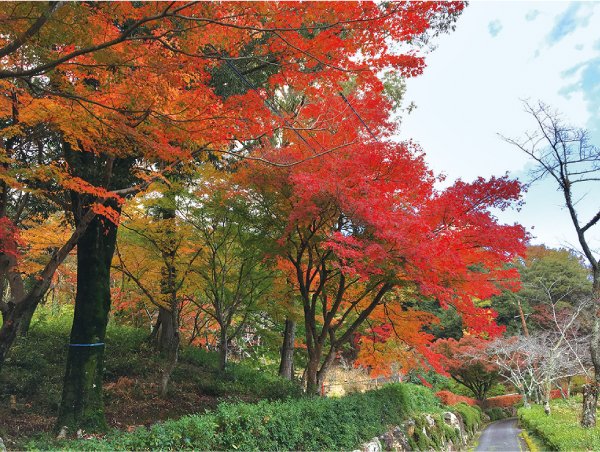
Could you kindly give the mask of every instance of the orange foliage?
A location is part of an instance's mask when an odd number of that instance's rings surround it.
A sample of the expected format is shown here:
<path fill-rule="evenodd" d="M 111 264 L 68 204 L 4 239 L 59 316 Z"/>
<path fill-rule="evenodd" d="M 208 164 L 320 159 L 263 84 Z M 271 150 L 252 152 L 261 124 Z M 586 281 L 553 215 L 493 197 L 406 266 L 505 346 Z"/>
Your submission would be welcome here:
<path fill-rule="evenodd" d="M 459 403 L 465 403 L 472 406 L 479 404 L 477 400 L 469 397 L 458 395 L 446 390 L 444 390 L 436 393 L 435 395 L 440 399 L 443 404 L 448 406 L 455 405 Z"/>

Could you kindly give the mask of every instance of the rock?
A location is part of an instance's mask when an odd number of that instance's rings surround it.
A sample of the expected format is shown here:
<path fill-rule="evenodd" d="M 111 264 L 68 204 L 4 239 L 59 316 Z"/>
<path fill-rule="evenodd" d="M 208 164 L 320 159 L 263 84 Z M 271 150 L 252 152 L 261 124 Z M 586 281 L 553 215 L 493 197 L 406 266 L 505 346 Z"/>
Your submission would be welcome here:
<path fill-rule="evenodd" d="M 382 452 L 383 450 L 382 445 L 378 438 L 374 437 L 368 442 L 362 444 L 360 450 L 362 452 Z"/>
<path fill-rule="evenodd" d="M 407 437 L 401 427 L 397 426 L 392 429 L 379 437 L 383 446 L 383 450 L 388 451 L 402 452 L 411 450 Z"/>
<path fill-rule="evenodd" d="M 59 440 L 63 440 L 67 438 L 68 431 L 68 427 L 64 426 L 60 429 L 56 439 Z"/>
<path fill-rule="evenodd" d="M 461 420 L 453 413 L 451 412 L 445 412 L 444 415 L 444 420 L 446 424 L 457 429 L 462 431 L 463 427 Z"/>
<path fill-rule="evenodd" d="M 464 426 L 462 419 L 459 415 L 451 412 L 444 412 L 444 422 L 448 425 L 458 430 L 461 439 L 463 444 L 466 444 L 467 440 L 466 432 Z"/>
<path fill-rule="evenodd" d="M 411 419 L 410 419 L 404 423 L 404 427 L 407 435 L 409 437 L 413 437 L 415 432 L 415 421 Z"/>
<path fill-rule="evenodd" d="M 424 417 L 425 420 L 429 426 L 430 427 L 434 427 L 435 425 L 435 419 L 430 414 L 426 414 Z"/>

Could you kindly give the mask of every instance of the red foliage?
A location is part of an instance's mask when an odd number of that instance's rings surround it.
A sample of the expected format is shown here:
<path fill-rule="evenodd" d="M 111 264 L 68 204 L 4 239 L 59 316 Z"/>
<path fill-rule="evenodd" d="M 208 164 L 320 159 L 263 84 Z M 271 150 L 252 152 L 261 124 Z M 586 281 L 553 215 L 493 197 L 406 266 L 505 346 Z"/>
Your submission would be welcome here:
<path fill-rule="evenodd" d="M 515 406 L 517 404 L 522 401 L 522 395 L 517 393 L 513 394 L 509 394 L 498 396 L 488 398 L 483 405 L 487 408 L 498 407 L 502 408 Z M 557 389 L 550 392 L 550 399 L 556 399 L 561 397 L 561 392 Z"/>
<path fill-rule="evenodd" d="M 436 393 L 435 395 L 440 399 L 443 404 L 450 406 L 460 403 L 465 403 L 472 406 L 477 405 L 487 408 L 506 408 L 516 406 L 522 399 L 521 394 L 516 393 L 497 396 L 488 398 L 484 401 L 478 401 L 472 398 L 455 394 L 450 391 L 444 390 Z M 561 392 L 557 389 L 551 391 L 550 395 L 551 399 L 556 399 L 561 397 Z"/>
<path fill-rule="evenodd" d="M 503 408 L 510 407 L 514 406 L 520 402 L 522 398 L 521 394 L 507 394 L 505 395 L 497 396 L 489 398 L 485 401 L 485 406 L 489 408 L 496 407 Z"/>
<path fill-rule="evenodd" d="M 0 217 L 0 253 L 12 256 L 16 258 L 18 254 L 19 238 L 19 232 L 17 228 L 13 223 L 8 217 Z"/>
<path fill-rule="evenodd" d="M 455 405 L 459 403 L 465 403 L 472 406 L 477 405 L 477 400 L 469 397 L 458 395 L 446 390 L 438 392 L 435 394 L 441 401 L 444 405 Z"/>

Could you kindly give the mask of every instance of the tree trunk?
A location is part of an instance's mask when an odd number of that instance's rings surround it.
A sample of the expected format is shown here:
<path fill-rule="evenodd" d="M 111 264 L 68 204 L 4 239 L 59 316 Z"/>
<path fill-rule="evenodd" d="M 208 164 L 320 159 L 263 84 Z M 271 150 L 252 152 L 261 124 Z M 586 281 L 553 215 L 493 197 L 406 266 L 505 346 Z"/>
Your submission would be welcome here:
<path fill-rule="evenodd" d="M 167 393 L 169 380 L 178 362 L 179 340 L 178 313 L 177 306 L 173 305 L 171 310 L 159 308 L 160 328 L 158 338 L 158 349 L 165 361 L 161 376 L 160 389 L 160 395 L 164 397 Z"/>
<path fill-rule="evenodd" d="M 519 298 L 517 298 L 517 304 L 520 318 L 522 326 L 523 334 L 525 337 L 529 337 L 529 333 L 528 328 L 526 322 L 525 316 L 523 311 L 521 302 Z"/>
<path fill-rule="evenodd" d="M 525 389 L 522 393 L 523 402 L 524 408 L 528 409 L 531 408 L 531 407 L 527 393 L 527 392 Z"/>
<path fill-rule="evenodd" d="M 225 327 L 221 325 L 219 348 L 219 356 L 220 358 L 219 363 L 219 367 L 221 371 L 225 370 L 228 360 L 228 343 L 227 332 Z"/>
<path fill-rule="evenodd" d="M 169 190 L 164 194 L 163 203 L 159 210 L 159 217 L 162 223 L 161 231 L 163 236 L 165 246 L 161 251 L 163 262 L 161 273 L 161 302 L 165 307 L 159 307 L 159 313 L 160 331 L 158 339 L 158 345 L 159 351 L 166 361 L 162 373 L 160 388 L 161 396 L 166 396 L 170 378 L 177 364 L 179 348 L 179 305 L 177 295 L 177 270 L 175 264 L 177 253 L 177 240 L 175 222 L 176 217 L 175 202 L 175 194 Z"/>
<path fill-rule="evenodd" d="M 306 390 L 307 394 L 312 395 L 319 395 L 321 389 L 318 382 L 318 375 L 320 356 L 314 353 L 308 357 L 309 358 L 306 369 Z"/>
<path fill-rule="evenodd" d="M 293 367 L 294 347 L 296 323 L 290 319 L 286 319 L 283 342 L 281 350 L 281 358 L 279 370 L 279 376 L 292 381 L 294 371 Z"/>
<path fill-rule="evenodd" d="M 543 384 L 543 392 L 542 396 L 543 400 L 544 412 L 548 417 L 551 413 L 550 401 L 551 385 L 550 381 L 545 381 Z"/>
<path fill-rule="evenodd" d="M 57 424 L 59 428 L 66 426 L 72 431 L 79 429 L 89 430 L 103 430 L 107 428 L 104 412 L 102 389 L 103 375 L 104 343 L 110 305 L 110 269 L 117 236 L 117 226 L 103 218 L 95 217 L 79 240 L 77 248 L 77 289 L 74 316 L 69 345 L 62 397 Z"/>
<path fill-rule="evenodd" d="M 332 346 L 329 351 L 326 357 L 317 374 L 317 381 L 319 388 L 323 388 L 327 373 L 336 356 L 336 349 Z"/>
<path fill-rule="evenodd" d="M 28 297 L 13 305 L 3 316 L 3 322 L 0 328 L 0 372 L 8 353 L 21 329 L 22 322 L 28 311 L 33 312 L 41 299 L 41 297 L 36 298 L 30 295 Z"/>
<path fill-rule="evenodd" d="M 593 305 L 594 319 L 590 346 L 592 362 L 594 369 L 594 381 L 583 388 L 583 401 L 581 425 L 587 428 L 596 426 L 596 414 L 598 398 L 598 392 L 600 384 L 600 273 L 597 267 L 593 275 Z"/>
<path fill-rule="evenodd" d="M 581 425 L 587 428 L 596 426 L 596 410 L 598 399 L 598 385 L 594 382 L 583 386 L 583 407 Z"/>
<path fill-rule="evenodd" d="M 34 313 L 39 303 L 30 303 L 26 308 L 23 313 L 20 323 L 19 328 L 19 333 L 18 331 L 19 336 L 23 337 L 27 336 L 31 323 Z"/>

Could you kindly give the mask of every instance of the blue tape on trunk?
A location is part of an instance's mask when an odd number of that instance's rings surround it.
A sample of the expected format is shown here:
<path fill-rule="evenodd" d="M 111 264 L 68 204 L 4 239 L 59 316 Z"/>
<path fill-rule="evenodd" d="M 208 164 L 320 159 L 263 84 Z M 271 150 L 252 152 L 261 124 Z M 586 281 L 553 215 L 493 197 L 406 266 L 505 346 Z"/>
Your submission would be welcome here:
<path fill-rule="evenodd" d="M 99 343 L 81 344 L 69 344 L 69 346 L 74 347 L 92 347 L 101 346 L 105 345 L 105 343 L 97 342 Z"/>

